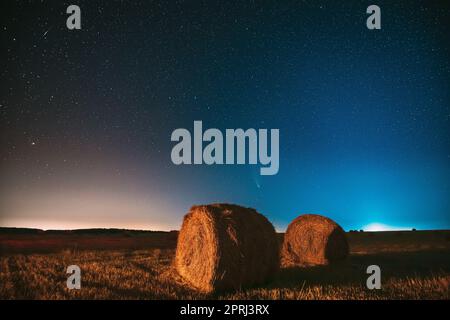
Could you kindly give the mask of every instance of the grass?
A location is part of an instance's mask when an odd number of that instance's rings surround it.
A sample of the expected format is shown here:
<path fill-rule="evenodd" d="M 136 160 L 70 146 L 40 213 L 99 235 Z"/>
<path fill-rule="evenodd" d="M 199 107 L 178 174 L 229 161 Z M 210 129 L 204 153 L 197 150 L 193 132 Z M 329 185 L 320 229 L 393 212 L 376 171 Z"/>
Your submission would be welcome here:
<path fill-rule="evenodd" d="M 0 299 L 7 299 L 450 299 L 450 243 L 447 231 L 442 234 L 413 232 L 401 234 L 397 233 L 372 234 L 368 233 L 349 234 L 349 238 L 352 254 L 345 262 L 332 266 L 289 269 L 281 269 L 276 278 L 262 286 L 239 291 L 210 295 L 201 294 L 187 286 L 175 271 L 172 264 L 175 248 L 164 246 L 160 248 L 151 247 L 147 249 L 135 248 L 124 249 L 120 243 L 119 248 L 105 247 L 101 250 L 81 250 L 73 246 L 50 253 L 44 253 L 36 248 L 38 253 L 32 253 L 29 246 L 26 254 L 17 253 L 4 245 L 0 259 Z M 365 285 L 367 278 L 366 267 L 371 264 L 380 265 L 382 272 L 382 290 L 368 290 Z M 72 264 L 80 266 L 82 273 L 82 290 L 67 290 L 66 285 L 66 267 Z"/>

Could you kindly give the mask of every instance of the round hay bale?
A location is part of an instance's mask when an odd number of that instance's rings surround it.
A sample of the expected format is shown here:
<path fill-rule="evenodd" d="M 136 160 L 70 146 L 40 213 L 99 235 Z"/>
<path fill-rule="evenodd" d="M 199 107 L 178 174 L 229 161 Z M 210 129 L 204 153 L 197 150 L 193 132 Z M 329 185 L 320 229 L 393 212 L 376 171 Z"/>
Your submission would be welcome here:
<path fill-rule="evenodd" d="M 349 253 L 349 247 L 344 230 L 336 223 L 332 220 L 323 216 L 312 214 L 305 214 L 298 217 L 291 222 L 288 227 L 285 235 L 281 252 L 281 265 L 287 266 L 326 265 L 346 258 Z"/>
<path fill-rule="evenodd" d="M 273 225 L 262 215 L 250 208 L 227 204 L 212 204 L 208 205 L 193 206 L 189 213 L 185 215 L 178 239 L 175 261 L 175 266 L 179 274 L 194 287 L 204 292 L 208 292 L 227 290 L 234 290 L 266 282 L 279 268 L 279 252 L 276 234 Z"/>

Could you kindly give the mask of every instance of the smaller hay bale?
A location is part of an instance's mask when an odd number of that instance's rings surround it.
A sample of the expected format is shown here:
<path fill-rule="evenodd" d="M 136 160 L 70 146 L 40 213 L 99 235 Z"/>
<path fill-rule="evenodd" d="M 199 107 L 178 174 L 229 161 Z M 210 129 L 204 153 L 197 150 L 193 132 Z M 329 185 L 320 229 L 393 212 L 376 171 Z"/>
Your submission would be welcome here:
<path fill-rule="evenodd" d="M 336 261 L 345 259 L 349 253 L 349 247 L 344 230 L 334 221 L 324 216 L 313 214 L 305 214 L 299 216 L 290 223 L 286 232 L 281 252 L 281 264 L 286 267 L 316 265 L 327 265 Z"/>
<path fill-rule="evenodd" d="M 253 209 L 227 204 L 213 204 L 209 205 L 192 206 L 189 213 L 185 215 L 178 239 L 175 260 L 175 266 L 179 274 L 192 286 L 203 292 L 209 293 L 214 291 L 235 290 L 263 283 L 275 274 L 279 266 L 279 249 L 276 235 L 273 225 L 262 215 Z"/>

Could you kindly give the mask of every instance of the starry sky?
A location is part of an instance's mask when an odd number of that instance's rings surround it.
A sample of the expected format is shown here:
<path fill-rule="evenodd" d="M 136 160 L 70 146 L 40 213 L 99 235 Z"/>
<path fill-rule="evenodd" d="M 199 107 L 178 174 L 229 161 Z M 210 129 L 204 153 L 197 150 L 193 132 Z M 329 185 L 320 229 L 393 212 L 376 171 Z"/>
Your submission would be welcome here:
<path fill-rule="evenodd" d="M 15 1 L 5 0 L 0 3 L 1 74 L 0 107 L 0 226 L 70 229 L 94 227 L 109 227 L 162 230 L 179 229 L 183 216 L 191 205 L 215 202 L 229 202 L 253 207 L 268 217 L 281 232 L 299 213 L 319 213 L 334 219 L 346 229 L 395 228 L 450 229 L 450 5 L 448 1 L 271 1 Z M 171 161 L 171 132 L 177 128 L 193 130 L 193 120 L 202 120 L 204 128 L 280 128 L 280 170 L 276 176 L 260 176 L 259 165 L 176 166 Z M 382 30 L 368 30 L 366 9 L 371 3 L 381 6 Z M 81 7 L 81 30 L 68 30 L 66 9 L 72 3 Z"/>

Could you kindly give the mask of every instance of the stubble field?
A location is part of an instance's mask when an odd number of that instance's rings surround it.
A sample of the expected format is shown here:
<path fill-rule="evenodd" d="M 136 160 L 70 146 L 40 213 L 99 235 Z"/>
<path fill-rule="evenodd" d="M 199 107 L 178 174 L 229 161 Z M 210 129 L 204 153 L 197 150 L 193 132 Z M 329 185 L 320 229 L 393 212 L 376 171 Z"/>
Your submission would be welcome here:
<path fill-rule="evenodd" d="M 7 299 L 450 299 L 450 231 L 435 231 L 359 233 L 347 233 L 351 249 L 351 255 L 346 261 L 332 266 L 286 269 L 281 269 L 275 278 L 262 286 L 211 295 L 202 294 L 190 288 L 177 274 L 173 267 L 176 239 L 176 233 L 105 233 L 76 234 L 56 233 L 25 234 L 5 233 L 0 234 L 0 299 Z M 382 290 L 368 290 L 366 286 L 366 267 L 373 264 L 379 265 L 382 272 Z M 81 290 L 69 290 L 66 286 L 66 267 L 74 264 L 81 268 Z"/>

